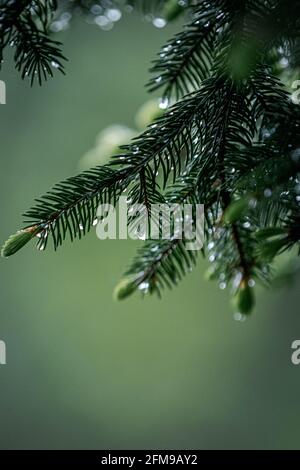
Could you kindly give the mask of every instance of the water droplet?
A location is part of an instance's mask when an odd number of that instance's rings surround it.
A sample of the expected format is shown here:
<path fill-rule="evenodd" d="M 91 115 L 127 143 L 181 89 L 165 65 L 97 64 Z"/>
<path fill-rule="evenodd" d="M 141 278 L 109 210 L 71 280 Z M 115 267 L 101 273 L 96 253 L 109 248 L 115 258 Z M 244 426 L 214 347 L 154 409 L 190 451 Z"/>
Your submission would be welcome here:
<path fill-rule="evenodd" d="M 145 281 L 143 282 L 139 285 L 139 290 L 141 290 L 145 292 L 146 293 L 148 291 L 149 287 L 149 282 Z"/>
<path fill-rule="evenodd" d="M 246 228 L 250 228 L 251 227 L 251 223 L 247 221 L 248 222 L 243 223 L 243 227 Z"/>
<path fill-rule="evenodd" d="M 102 11 L 102 7 L 100 5 L 96 4 L 94 4 L 93 6 L 92 4 L 91 10 L 90 10 L 93 15 L 99 15 Z"/>
<path fill-rule="evenodd" d="M 238 312 L 234 313 L 234 317 L 233 315 L 235 321 L 244 322 L 246 320 L 246 316 Z"/>
<path fill-rule="evenodd" d="M 121 19 L 122 15 L 121 11 L 115 8 L 110 8 L 112 9 L 107 10 L 106 15 L 109 20 L 115 22 L 119 21 Z"/>
<path fill-rule="evenodd" d="M 108 30 L 112 28 L 113 26 L 112 22 L 109 19 L 109 18 L 103 15 L 99 15 L 95 17 L 94 21 L 100 28 L 104 30 Z"/>
<path fill-rule="evenodd" d="M 268 188 L 267 187 L 264 191 L 264 195 L 267 199 L 268 198 L 272 196 L 272 190 Z"/>
<path fill-rule="evenodd" d="M 237 272 L 237 273 L 234 278 L 233 281 L 232 286 L 233 284 L 233 289 L 236 290 L 239 286 L 241 282 L 242 278 L 243 277 L 241 272 Z"/>
<path fill-rule="evenodd" d="M 169 103 L 169 99 L 166 97 L 165 97 L 161 99 L 159 103 L 159 108 L 161 109 L 165 109 L 167 108 Z"/>
<path fill-rule="evenodd" d="M 289 61 L 286 57 L 282 57 L 279 62 L 279 63 L 281 66 L 281 67 L 285 68 L 289 66 Z"/>
<path fill-rule="evenodd" d="M 166 23 L 166 20 L 162 18 L 158 17 L 159 18 L 154 18 L 153 21 L 153 25 L 158 28 L 162 28 L 165 27 Z"/>
<path fill-rule="evenodd" d="M 59 67 L 59 64 L 55 61 L 51 61 L 51 66 L 56 69 L 60 68 Z"/>

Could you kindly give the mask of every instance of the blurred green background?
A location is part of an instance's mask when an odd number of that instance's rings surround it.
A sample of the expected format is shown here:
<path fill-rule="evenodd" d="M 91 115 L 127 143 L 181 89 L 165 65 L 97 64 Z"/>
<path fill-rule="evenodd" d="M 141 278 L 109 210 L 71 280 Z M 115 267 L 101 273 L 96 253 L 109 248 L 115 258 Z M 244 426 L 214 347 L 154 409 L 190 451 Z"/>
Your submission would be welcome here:
<path fill-rule="evenodd" d="M 256 313 L 246 322 L 234 322 L 226 292 L 203 280 L 204 261 L 172 292 L 165 292 L 163 299 L 134 297 L 121 303 L 112 301 L 112 289 L 137 248 L 132 241 L 99 241 L 93 230 L 83 241 L 65 244 L 56 254 L 51 249 L 44 253 L 38 252 L 32 243 L 13 258 L 0 260 L 1 291 L 0 338 L 7 344 L 7 366 L 0 366 L 0 445 L 1 449 L 20 448 L 103 448 L 211 449 L 218 448 L 300 448 L 300 368 L 291 364 L 291 342 L 300 338 L 299 289 L 297 285 L 287 290 L 260 292 Z M 136 110 L 148 98 L 143 84 L 147 81 L 149 65 L 161 45 L 176 29 L 176 25 L 159 30 L 135 16 L 128 16 L 107 33 L 79 21 L 69 30 L 59 36 L 65 43 L 64 50 L 69 60 L 66 77 L 58 75 L 41 88 L 22 82 L 9 60 L 0 75 L 7 83 L 7 104 L 1 107 L 1 241 L 21 225 L 21 214 L 31 205 L 33 198 L 45 192 L 56 182 L 75 173 L 80 157 L 94 145 L 96 134 L 103 128 L 115 122 L 132 126 Z"/>

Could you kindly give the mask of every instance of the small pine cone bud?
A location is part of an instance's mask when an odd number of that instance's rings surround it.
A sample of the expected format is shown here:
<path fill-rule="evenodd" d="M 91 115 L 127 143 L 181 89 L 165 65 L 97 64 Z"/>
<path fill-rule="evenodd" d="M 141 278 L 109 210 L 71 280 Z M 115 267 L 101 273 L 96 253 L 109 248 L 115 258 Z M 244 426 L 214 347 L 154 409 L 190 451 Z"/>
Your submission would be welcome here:
<path fill-rule="evenodd" d="M 137 289 L 138 285 L 136 278 L 124 278 L 117 284 L 114 290 L 114 294 L 113 295 L 115 300 L 122 300 L 128 297 Z"/>
<path fill-rule="evenodd" d="M 36 236 L 40 229 L 35 226 L 18 231 L 14 234 L 10 236 L 3 246 L 1 252 L 1 257 L 8 257 L 14 254 L 18 251 L 25 245 L 35 236 Z"/>
<path fill-rule="evenodd" d="M 255 299 L 253 290 L 254 289 L 249 286 L 247 281 L 243 279 L 236 293 L 233 298 L 233 305 L 238 312 L 246 315 L 251 313 L 254 307 L 255 303 Z"/>

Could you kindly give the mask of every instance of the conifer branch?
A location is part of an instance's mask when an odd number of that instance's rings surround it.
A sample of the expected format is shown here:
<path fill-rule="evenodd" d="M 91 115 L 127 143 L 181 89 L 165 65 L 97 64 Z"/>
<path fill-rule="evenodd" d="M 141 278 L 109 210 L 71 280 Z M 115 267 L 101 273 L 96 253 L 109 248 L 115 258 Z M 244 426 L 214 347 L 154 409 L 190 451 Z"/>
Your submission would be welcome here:
<path fill-rule="evenodd" d="M 90 170 L 57 185 L 37 201 L 36 205 L 25 214 L 27 225 L 8 240 L 3 249 L 3 256 L 12 255 L 34 237 L 38 237 L 38 247 L 44 249 L 51 236 L 56 250 L 68 234 L 71 239 L 80 238 L 92 227 L 99 202 L 115 202 L 126 188 L 130 205 L 144 203 L 149 218 L 153 203 L 190 203 L 195 211 L 197 204 L 205 204 L 205 252 L 211 262 L 209 277 L 216 279 L 223 290 L 229 283 L 233 291 L 235 307 L 240 313 L 249 314 L 254 304 L 254 278 L 264 283 L 270 282 L 272 274 L 271 262 L 279 253 L 299 247 L 300 159 L 300 106 L 291 102 L 285 68 L 296 77 L 300 54 L 300 1 L 286 2 L 282 0 L 192 0 L 181 8 L 171 0 L 167 2 L 138 0 L 130 2 L 144 11 L 159 11 L 161 22 L 173 19 L 186 11 L 191 19 L 182 31 L 164 45 L 152 68 L 154 75 L 147 86 L 152 90 L 163 89 L 161 107 L 168 109 L 129 144 L 121 148 L 119 154 L 112 157 L 108 165 Z M 16 65 L 23 77 L 27 74 L 40 83 L 52 74 L 53 62 L 58 70 L 63 71 L 63 57 L 58 43 L 48 38 L 49 22 L 57 8 L 56 2 L 25 1 L 0 3 L 1 51 L 13 40 Z M 187 238 L 183 232 L 182 239 L 148 240 L 138 252 L 116 292 L 117 298 L 124 298 L 137 290 L 160 293 L 161 288 L 174 286 L 193 267 L 198 254 L 187 249 Z M 85 14 L 91 7 L 89 0 L 74 2 Z M 60 2 L 59 8 L 71 8 Z M 134 217 L 128 223 L 139 221 Z"/>
<path fill-rule="evenodd" d="M 0 7 L 0 58 L 2 63 L 5 46 L 9 45 L 15 48 L 14 59 L 17 70 L 21 72 L 21 78 L 29 77 L 32 86 L 36 79 L 40 85 L 47 80 L 49 76 L 53 77 L 53 70 L 58 70 L 64 74 L 64 67 L 63 63 L 66 59 L 61 52 L 61 43 L 60 43 L 49 38 L 49 25 L 54 13 L 57 8 L 57 2 L 54 0 L 42 1 L 44 0 L 23 0 L 19 1 L 1 2 Z"/>

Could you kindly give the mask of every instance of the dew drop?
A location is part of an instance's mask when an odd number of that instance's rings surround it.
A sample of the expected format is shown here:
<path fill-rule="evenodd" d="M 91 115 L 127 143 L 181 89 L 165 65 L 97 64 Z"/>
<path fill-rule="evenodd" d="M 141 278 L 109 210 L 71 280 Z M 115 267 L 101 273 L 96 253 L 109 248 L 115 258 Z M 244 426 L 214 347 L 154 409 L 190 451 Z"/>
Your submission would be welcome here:
<path fill-rule="evenodd" d="M 165 27 L 166 23 L 166 20 L 162 18 L 158 17 L 159 18 L 154 18 L 153 21 L 153 25 L 158 28 L 162 28 Z"/>
<path fill-rule="evenodd" d="M 95 4 L 93 5 L 92 5 L 91 9 L 91 13 L 94 15 L 99 15 L 102 11 L 102 7 L 99 5 Z"/>
<path fill-rule="evenodd" d="M 264 195 L 267 199 L 268 198 L 272 196 L 272 190 L 268 188 L 267 187 L 264 191 Z"/>
<path fill-rule="evenodd" d="M 159 103 L 159 108 L 164 110 L 165 109 L 167 108 L 169 103 L 169 99 L 166 97 L 165 97 L 161 99 Z"/>
<path fill-rule="evenodd" d="M 243 227 L 246 228 L 250 228 L 251 226 L 250 222 L 246 221 L 248 222 L 243 223 Z"/>
<path fill-rule="evenodd" d="M 233 317 L 235 321 L 244 322 L 246 320 L 246 316 L 238 312 L 236 312 Z"/>
<path fill-rule="evenodd" d="M 237 289 L 241 282 L 242 278 L 243 277 L 241 272 L 237 272 L 237 273 L 234 278 L 233 281 L 233 288 L 234 290 Z"/>
<path fill-rule="evenodd" d="M 145 282 L 142 282 L 139 286 L 139 290 L 146 292 L 148 291 L 149 287 L 149 282 L 143 281 Z"/>
<path fill-rule="evenodd" d="M 106 14 L 107 17 L 110 21 L 115 22 L 119 21 L 121 19 L 122 15 L 121 11 L 115 8 L 111 8 L 113 9 L 109 9 Z"/>
<path fill-rule="evenodd" d="M 281 66 L 281 67 L 285 68 L 288 67 L 289 63 L 289 61 L 286 57 L 282 57 L 284 58 L 281 58 L 279 62 Z"/>
<path fill-rule="evenodd" d="M 60 68 L 59 67 L 59 64 L 55 61 L 51 61 L 51 66 L 56 69 Z"/>

